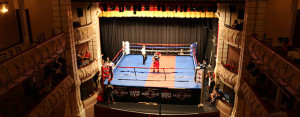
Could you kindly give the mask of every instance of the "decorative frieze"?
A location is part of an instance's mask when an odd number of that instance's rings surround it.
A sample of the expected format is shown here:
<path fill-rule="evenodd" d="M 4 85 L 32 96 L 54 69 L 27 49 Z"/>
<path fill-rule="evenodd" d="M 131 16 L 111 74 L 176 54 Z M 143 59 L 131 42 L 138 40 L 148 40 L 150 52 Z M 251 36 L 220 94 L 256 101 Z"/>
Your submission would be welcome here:
<path fill-rule="evenodd" d="M 293 63 L 283 56 L 279 54 L 258 40 L 254 37 L 252 37 L 248 46 L 249 52 L 250 50 L 250 55 L 252 59 L 252 62 L 256 64 L 258 68 L 268 76 L 271 80 L 277 84 L 279 84 L 284 88 L 288 90 L 292 95 L 296 96 L 296 99 L 300 100 L 300 94 L 297 94 L 297 91 L 300 84 L 299 85 L 300 79 L 299 81 L 300 73 L 300 69 Z"/>
<path fill-rule="evenodd" d="M 241 31 L 234 29 L 231 28 L 227 26 L 224 26 L 224 27 L 220 34 L 221 34 L 221 35 L 226 43 L 228 43 L 228 44 L 238 48 L 240 47 L 242 35 L 242 31 Z"/>
<path fill-rule="evenodd" d="M 71 90 L 73 85 L 74 85 L 74 81 L 73 78 L 68 75 L 61 83 L 57 85 L 57 87 L 50 92 L 34 109 L 28 114 L 28 117 L 47 117 L 64 98 Z"/>
<path fill-rule="evenodd" d="M 245 101 L 248 105 L 252 113 L 256 115 L 256 117 L 269 117 L 270 115 L 269 111 L 262 105 L 264 105 L 255 94 L 251 88 L 249 86 L 247 82 L 243 82 L 245 83 L 241 86 L 241 92 L 243 96 Z"/>
<path fill-rule="evenodd" d="M 236 85 L 238 77 L 238 74 L 231 71 L 225 67 L 226 66 L 221 63 L 219 63 L 217 69 L 218 67 L 217 74 L 219 77 L 224 83 L 225 84 L 229 87 L 232 88 L 234 88 L 235 84 Z"/>
<path fill-rule="evenodd" d="M 95 29 L 93 26 L 93 23 L 80 27 L 76 28 L 74 28 L 74 34 L 75 42 L 76 46 L 78 44 L 84 43 L 88 41 L 89 41 L 95 37 L 96 37 L 97 32 L 96 34 Z"/>

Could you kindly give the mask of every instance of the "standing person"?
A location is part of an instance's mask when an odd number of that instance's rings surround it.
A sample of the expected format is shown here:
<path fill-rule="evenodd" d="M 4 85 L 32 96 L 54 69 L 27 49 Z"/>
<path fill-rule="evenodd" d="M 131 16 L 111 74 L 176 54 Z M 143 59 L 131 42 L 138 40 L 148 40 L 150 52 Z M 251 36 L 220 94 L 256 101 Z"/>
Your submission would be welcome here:
<path fill-rule="evenodd" d="M 158 73 L 159 71 L 159 61 L 161 54 L 162 53 L 158 53 L 156 50 L 156 54 L 155 52 L 153 58 L 154 64 L 153 65 L 154 69 L 153 72 L 155 72 L 156 68 Z"/>
<path fill-rule="evenodd" d="M 109 64 L 111 62 L 109 58 L 110 57 L 107 57 L 106 64 Z"/>
<path fill-rule="evenodd" d="M 113 86 L 110 85 L 110 82 L 108 82 L 108 84 L 105 89 L 106 89 L 106 93 L 108 101 L 108 103 L 109 105 L 112 100 L 113 104 L 115 104 L 112 92 L 113 90 Z"/>
<path fill-rule="evenodd" d="M 209 82 L 207 87 L 209 91 L 209 94 L 212 92 L 215 84 L 215 81 L 211 74 L 212 73 L 208 73 L 208 76 Z"/>
<path fill-rule="evenodd" d="M 143 65 L 145 65 L 145 61 L 147 60 L 146 49 L 145 50 L 145 46 L 144 44 L 142 50 L 141 48 L 143 59 Z"/>

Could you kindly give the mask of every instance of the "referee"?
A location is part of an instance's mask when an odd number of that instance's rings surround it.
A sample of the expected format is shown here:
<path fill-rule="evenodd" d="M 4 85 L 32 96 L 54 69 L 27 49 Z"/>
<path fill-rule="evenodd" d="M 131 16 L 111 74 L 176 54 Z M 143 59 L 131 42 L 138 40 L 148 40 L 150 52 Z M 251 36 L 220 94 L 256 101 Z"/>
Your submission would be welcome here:
<path fill-rule="evenodd" d="M 145 50 L 145 46 L 144 44 L 142 50 L 141 48 L 143 59 L 143 65 L 145 65 L 145 61 L 147 60 L 146 49 Z"/>

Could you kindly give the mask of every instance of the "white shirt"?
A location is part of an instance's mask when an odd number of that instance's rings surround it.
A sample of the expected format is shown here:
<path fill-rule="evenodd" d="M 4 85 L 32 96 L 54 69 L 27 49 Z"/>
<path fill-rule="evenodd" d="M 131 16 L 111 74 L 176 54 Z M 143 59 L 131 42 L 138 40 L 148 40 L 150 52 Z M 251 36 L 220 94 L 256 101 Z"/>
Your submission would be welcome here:
<path fill-rule="evenodd" d="M 142 50 L 142 54 L 146 54 L 146 49 L 144 48 L 142 48 L 141 52 Z"/>

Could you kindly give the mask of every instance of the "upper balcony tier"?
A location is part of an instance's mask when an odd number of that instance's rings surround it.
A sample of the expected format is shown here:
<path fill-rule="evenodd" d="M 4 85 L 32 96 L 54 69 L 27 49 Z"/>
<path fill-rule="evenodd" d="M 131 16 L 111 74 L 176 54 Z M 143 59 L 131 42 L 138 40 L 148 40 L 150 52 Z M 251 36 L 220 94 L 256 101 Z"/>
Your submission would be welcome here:
<path fill-rule="evenodd" d="M 74 85 L 74 81 L 72 77 L 69 76 L 71 75 L 67 75 L 67 77 L 66 77 L 58 84 L 44 97 L 41 100 L 36 106 L 32 108 L 32 110 L 27 113 L 26 116 L 31 117 L 39 117 L 41 116 L 46 117 L 50 115 L 51 113 L 55 108 L 65 97 L 71 90 L 73 85 Z"/>
<path fill-rule="evenodd" d="M 261 71 L 264 72 L 267 77 L 277 85 L 278 85 L 285 90 L 286 90 L 291 94 L 298 100 L 300 100 L 299 88 L 298 88 L 300 84 L 300 71 L 299 67 L 290 61 L 285 57 L 279 54 L 267 46 L 262 42 L 254 37 L 253 36 L 249 43 L 248 48 L 250 52 L 250 55 L 252 60 Z"/>
<path fill-rule="evenodd" d="M 59 54 L 60 53 L 64 51 L 65 43 L 65 41 L 64 34 L 59 34 L 59 35 L 37 45 L 23 52 L 18 55 L 3 62 L 0 66 L 0 95 L 4 93 L 8 90 L 20 83 L 37 71 L 37 69 L 44 67 L 46 65 L 55 59 Z"/>
<path fill-rule="evenodd" d="M 74 28 L 74 36 L 76 45 L 83 43 L 84 43 L 91 40 L 92 39 L 96 36 L 96 33 L 93 26 L 93 23 L 92 23 L 82 26 Z"/>
<path fill-rule="evenodd" d="M 234 29 L 230 27 L 225 25 L 222 32 L 221 33 L 222 38 L 223 36 L 224 41 L 230 45 L 235 46 L 233 47 L 239 48 L 241 43 L 242 33 L 242 31 Z"/>
<path fill-rule="evenodd" d="M 224 84 L 226 84 L 228 87 L 233 88 L 234 88 L 235 84 L 236 85 L 238 77 L 238 74 L 234 72 L 228 68 L 227 69 L 223 63 L 219 63 L 217 69 L 218 69 L 217 72 L 218 70 L 217 74 Z"/>

